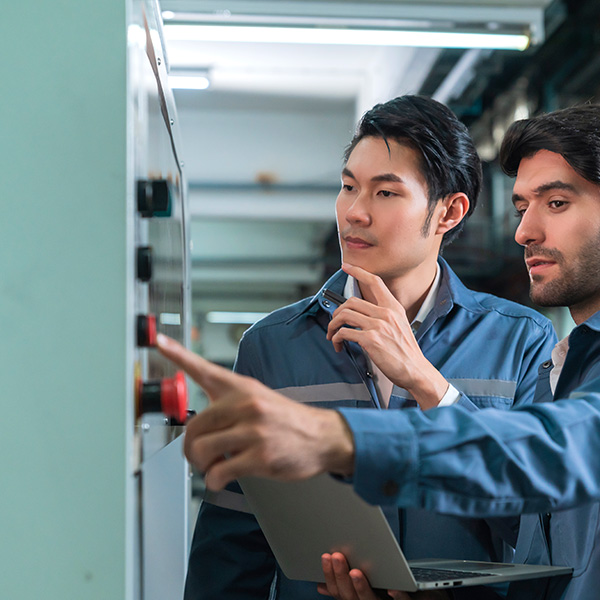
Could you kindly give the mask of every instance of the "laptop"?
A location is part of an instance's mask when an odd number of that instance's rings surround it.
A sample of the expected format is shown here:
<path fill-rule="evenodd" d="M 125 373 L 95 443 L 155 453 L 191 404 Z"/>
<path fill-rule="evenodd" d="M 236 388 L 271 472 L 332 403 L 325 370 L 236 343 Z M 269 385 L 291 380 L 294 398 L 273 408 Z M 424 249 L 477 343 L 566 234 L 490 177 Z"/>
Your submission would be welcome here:
<path fill-rule="evenodd" d="M 351 568 L 357 568 L 364 572 L 373 588 L 408 591 L 482 585 L 518 580 L 571 574 L 573 568 L 459 560 L 433 559 L 407 561 L 380 507 L 369 505 L 356 494 L 351 485 L 338 481 L 326 473 L 304 481 L 294 482 L 282 482 L 258 478 L 243 478 L 238 481 L 284 574 L 290 579 L 317 582 L 325 582 L 321 566 L 321 554 L 339 552 L 345 555 Z"/>

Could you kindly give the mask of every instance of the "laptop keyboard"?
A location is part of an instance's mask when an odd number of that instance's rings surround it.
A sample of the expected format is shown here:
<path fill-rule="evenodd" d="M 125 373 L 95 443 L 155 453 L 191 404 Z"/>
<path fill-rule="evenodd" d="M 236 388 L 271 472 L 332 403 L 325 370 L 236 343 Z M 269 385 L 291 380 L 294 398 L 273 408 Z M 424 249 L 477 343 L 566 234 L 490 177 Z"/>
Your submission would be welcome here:
<path fill-rule="evenodd" d="M 416 581 L 421 582 L 439 581 L 446 580 L 465 579 L 477 577 L 494 576 L 490 573 L 462 571 L 456 570 L 450 570 L 426 568 L 411 567 L 412 573 Z"/>

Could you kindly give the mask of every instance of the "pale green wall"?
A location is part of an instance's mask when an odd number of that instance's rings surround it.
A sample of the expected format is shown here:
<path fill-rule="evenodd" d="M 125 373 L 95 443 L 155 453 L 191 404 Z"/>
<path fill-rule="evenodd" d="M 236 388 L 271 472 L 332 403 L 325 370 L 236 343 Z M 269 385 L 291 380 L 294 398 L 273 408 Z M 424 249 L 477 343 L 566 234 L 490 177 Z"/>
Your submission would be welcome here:
<path fill-rule="evenodd" d="M 126 117 L 126 0 L 19 1 L 3 3 L 0 18 L 0 374 L 2 407 L 0 445 L 0 596 L 14 600 L 116 600 L 129 596 L 126 560 L 130 560 L 129 473 L 128 442 L 131 423 L 128 356 L 127 288 L 130 275 L 126 247 L 127 240 Z"/>

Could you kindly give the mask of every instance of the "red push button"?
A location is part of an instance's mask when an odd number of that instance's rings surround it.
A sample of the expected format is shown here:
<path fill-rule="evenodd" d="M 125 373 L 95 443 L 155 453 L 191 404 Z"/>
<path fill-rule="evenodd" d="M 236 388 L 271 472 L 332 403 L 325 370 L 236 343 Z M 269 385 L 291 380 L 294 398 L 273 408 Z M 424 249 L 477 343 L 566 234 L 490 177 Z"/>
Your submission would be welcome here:
<path fill-rule="evenodd" d="M 173 378 L 166 378 L 162 380 L 161 387 L 161 400 L 163 411 L 167 416 L 174 417 L 179 423 L 184 423 L 187 416 L 187 407 L 188 403 L 187 396 L 187 388 L 184 373 L 179 370 Z"/>
<path fill-rule="evenodd" d="M 161 412 L 180 423 L 185 423 L 187 416 L 187 407 L 188 403 L 187 388 L 184 373 L 180 371 L 171 378 L 164 378 L 161 380 L 144 382 L 138 381 L 138 399 L 139 415 L 146 413 Z"/>
<path fill-rule="evenodd" d="M 152 347 L 156 346 L 157 328 L 156 319 L 155 315 L 150 314 L 148 315 L 138 315 L 137 320 L 137 345 L 140 347 Z"/>

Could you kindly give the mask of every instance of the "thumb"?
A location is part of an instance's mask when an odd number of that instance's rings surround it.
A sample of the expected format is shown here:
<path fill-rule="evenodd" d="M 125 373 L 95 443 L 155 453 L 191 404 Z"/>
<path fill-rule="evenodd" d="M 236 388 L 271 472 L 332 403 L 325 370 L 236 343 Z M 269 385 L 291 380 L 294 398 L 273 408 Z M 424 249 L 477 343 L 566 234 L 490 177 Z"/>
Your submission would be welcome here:
<path fill-rule="evenodd" d="M 186 372 L 195 382 L 199 384 L 212 399 L 219 397 L 236 386 L 236 380 L 240 377 L 230 371 L 203 358 L 192 352 L 176 341 L 162 334 L 157 334 L 157 346 L 160 352 L 167 358 Z"/>

